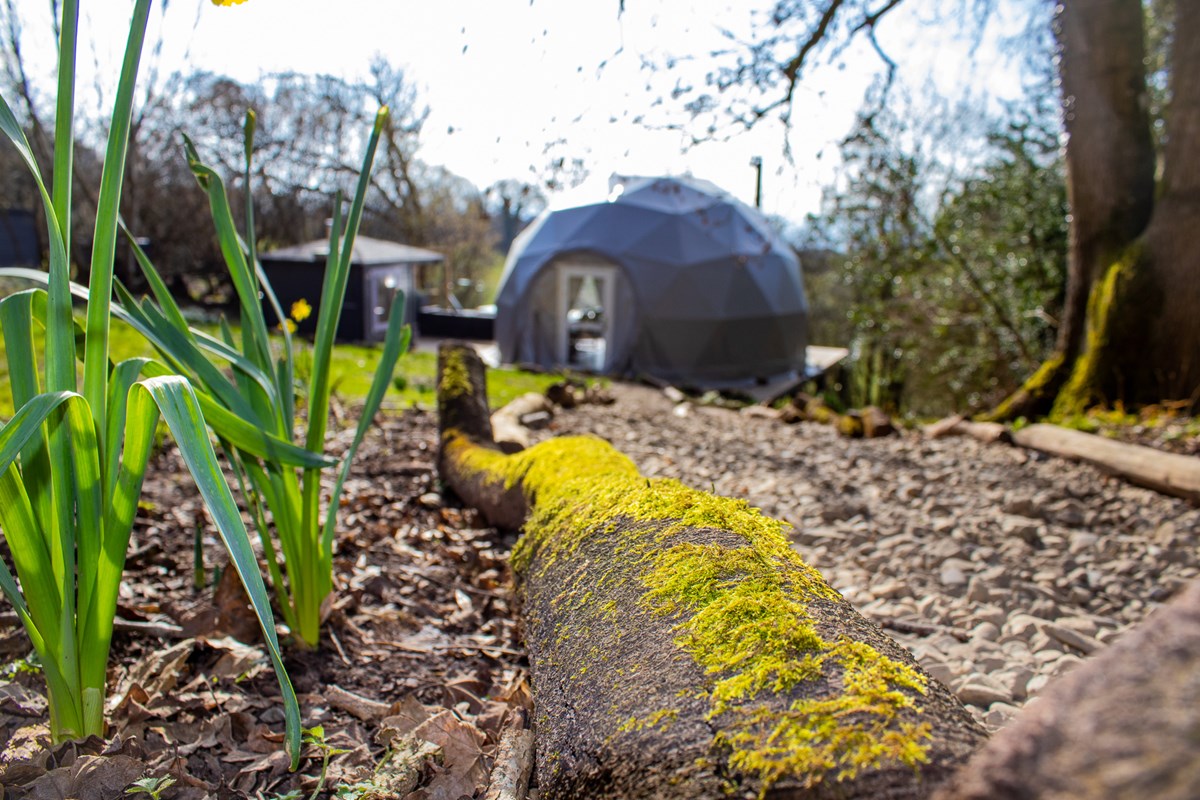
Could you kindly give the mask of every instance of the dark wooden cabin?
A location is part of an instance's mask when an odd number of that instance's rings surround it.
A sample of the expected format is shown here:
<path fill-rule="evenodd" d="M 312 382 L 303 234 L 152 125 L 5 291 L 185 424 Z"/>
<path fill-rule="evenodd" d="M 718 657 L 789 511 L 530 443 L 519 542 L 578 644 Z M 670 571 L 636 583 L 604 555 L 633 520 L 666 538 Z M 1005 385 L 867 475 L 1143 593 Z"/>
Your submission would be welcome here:
<path fill-rule="evenodd" d="M 422 266 L 436 264 L 444 259 L 439 253 L 398 243 L 358 236 L 354 246 L 346 294 L 337 331 L 337 340 L 350 342 L 383 340 L 388 324 L 388 313 L 395 293 L 404 291 L 406 322 L 415 323 L 418 300 L 416 296 L 417 272 Z M 286 315 L 296 300 L 305 299 L 313 309 L 313 314 L 296 326 L 300 334 L 310 336 L 315 333 L 328 249 L 328 240 L 319 240 L 262 254 L 259 259 Z M 278 322 L 264 299 L 264 310 L 270 323 Z"/>
<path fill-rule="evenodd" d="M 38 267 L 42 262 L 34 214 L 28 210 L 8 209 L 0 209 L 0 267 Z"/>

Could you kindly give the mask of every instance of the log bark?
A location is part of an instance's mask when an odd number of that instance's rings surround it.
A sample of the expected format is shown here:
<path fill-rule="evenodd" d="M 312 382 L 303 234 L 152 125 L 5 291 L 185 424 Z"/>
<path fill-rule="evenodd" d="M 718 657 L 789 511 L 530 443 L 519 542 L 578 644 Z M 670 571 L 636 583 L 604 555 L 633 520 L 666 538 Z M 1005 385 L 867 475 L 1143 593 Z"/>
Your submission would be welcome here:
<path fill-rule="evenodd" d="M 1149 447 L 1107 439 L 1103 437 L 1048 424 L 1035 424 L 1011 433 L 1014 444 L 1070 459 L 1090 463 L 1105 471 L 1122 477 L 1133 483 L 1170 495 L 1200 503 L 1200 458 L 1163 452 Z"/>
<path fill-rule="evenodd" d="M 534 744 L 532 731 L 515 727 L 508 727 L 503 732 L 495 758 L 495 764 L 490 776 L 489 787 L 483 800 L 524 800 L 532 771 Z"/>
<path fill-rule="evenodd" d="M 1200 583 L 1193 583 L 1178 599 L 1160 609 L 1110 647 L 1050 686 L 972 759 L 965 769 L 937 792 L 936 800 L 1091 800 L 1102 797 L 1106 800 L 1190 800 L 1200 796 L 1200 761 L 1196 750 L 1200 734 Z"/>
<path fill-rule="evenodd" d="M 490 441 L 482 367 L 472 350 L 445 344 L 439 353 L 440 469 L 445 483 L 498 527 L 524 530 L 513 554 L 530 657 L 535 706 L 536 772 L 541 798 L 590 797 L 659 798 L 924 798 L 983 741 L 986 735 L 948 689 L 923 673 L 910 654 L 857 612 L 793 552 L 779 524 L 739 501 L 717 498 L 669 480 L 644 478 L 627 458 L 601 440 L 586 436 L 553 440 L 507 456 Z"/>

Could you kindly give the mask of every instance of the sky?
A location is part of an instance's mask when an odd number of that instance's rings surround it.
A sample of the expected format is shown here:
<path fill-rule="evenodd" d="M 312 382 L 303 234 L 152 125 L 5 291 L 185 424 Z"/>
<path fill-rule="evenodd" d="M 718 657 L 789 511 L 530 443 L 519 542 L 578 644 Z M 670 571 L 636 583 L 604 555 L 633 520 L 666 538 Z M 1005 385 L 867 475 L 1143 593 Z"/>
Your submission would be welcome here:
<path fill-rule="evenodd" d="M 621 14 L 616 0 L 257 0 L 222 8 L 206 0 L 174 0 L 152 15 L 151 26 L 161 34 L 161 51 L 153 61 L 161 71 L 207 69 L 248 83 L 279 70 L 325 73 L 353 80 L 366 77 L 371 58 L 379 53 L 404 70 L 430 111 L 418 156 L 428 163 L 444 166 L 482 188 L 506 177 L 530 181 L 553 157 L 582 158 L 590 176 L 580 188 L 550 201 L 559 206 L 606 196 L 609 175 L 691 174 L 708 179 L 749 203 L 754 201 L 754 155 L 763 158 L 763 211 L 797 221 L 819 207 L 821 188 L 834 180 L 837 142 L 848 131 L 880 61 L 864 47 L 846 52 L 839 64 L 824 65 L 799 90 L 791 131 L 771 122 L 729 139 L 690 146 L 691 135 L 663 127 L 688 120 L 668 94 L 677 80 L 702 80 L 706 61 L 684 61 L 678 71 L 647 71 L 642 62 L 677 55 L 701 55 L 727 44 L 720 27 L 745 35 L 754 3 L 719 0 L 626 0 Z M 935 39 L 921 23 L 942 0 L 910 0 L 880 26 L 880 40 L 901 60 L 903 77 L 914 86 L 931 81 L 949 91 L 961 91 L 964 74 L 983 75 L 994 93 L 1011 96 L 1020 86 L 1013 69 L 994 49 L 955 39 Z M 81 0 L 81 85 L 104 87 L 113 83 L 128 26 L 128 0 Z M 15 0 L 28 34 L 48 29 L 45 0 Z M 46 59 L 40 68 L 49 72 L 52 47 L 29 48 Z M 785 137 L 793 155 L 790 162 L 783 156 Z"/>

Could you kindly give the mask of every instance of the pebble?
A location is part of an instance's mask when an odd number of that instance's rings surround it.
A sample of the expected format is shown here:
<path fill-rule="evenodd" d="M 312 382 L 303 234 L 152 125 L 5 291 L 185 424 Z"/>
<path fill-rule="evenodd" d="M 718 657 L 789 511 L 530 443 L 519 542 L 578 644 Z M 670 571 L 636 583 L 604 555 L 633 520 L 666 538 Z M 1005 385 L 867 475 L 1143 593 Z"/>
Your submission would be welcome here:
<path fill-rule="evenodd" d="M 943 585 L 949 589 L 960 589 L 967 584 L 967 579 L 963 571 L 957 567 L 953 566 L 943 566 L 939 573 L 939 579 Z"/>
<path fill-rule="evenodd" d="M 1080 555 L 1094 549 L 1099 541 L 1099 537 L 1094 533 L 1083 531 L 1077 531 L 1072 533 L 1069 538 L 1068 551 L 1071 555 Z"/>
<path fill-rule="evenodd" d="M 1000 635 L 1000 630 L 994 623 L 988 622 L 981 622 L 971 631 L 971 639 L 992 642 L 996 641 Z"/>
<path fill-rule="evenodd" d="M 437 508 L 441 507 L 443 503 L 443 499 L 441 495 L 435 492 L 429 492 L 419 496 L 417 502 L 422 506 L 428 508 Z"/>
<path fill-rule="evenodd" d="M 976 607 L 972 612 L 973 617 L 982 622 L 987 622 L 999 627 L 1003 627 L 1008 616 L 1005 610 L 998 606 L 989 604 L 985 604 Z M 968 600 L 972 599 L 968 595 Z"/>
<path fill-rule="evenodd" d="M 982 675 L 974 674 L 968 678 L 966 683 L 957 690 L 957 697 L 965 704 L 985 708 L 994 703 L 1009 703 L 1013 699 L 1010 693 L 1001 688 L 993 685 Z"/>
<path fill-rule="evenodd" d="M 1029 614 L 1018 613 L 1009 617 L 1004 626 L 1006 633 L 1028 642 L 1039 631 L 1046 621 Z"/>
<path fill-rule="evenodd" d="M 1006 702 L 996 702 L 989 707 L 984 719 L 984 723 L 989 729 L 993 731 L 997 730 L 1015 716 L 1020 709 Z"/>
<path fill-rule="evenodd" d="M 1027 698 L 1028 692 L 1027 686 L 1034 673 L 1028 667 L 1015 667 L 1010 669 L 996 672 L 992 678 L 1006 688 L 1014 699 L 1019 701 Z"/>
<path fill-rule="evenodd" d="M 893 579 L 885 581 L 876 586 L 872 587 L 871 592 L 876 598 L 890 599 L 909 595 L 910 591 L 906 583 L 902 581 Z"/>
<path fill-rule="evenodd" d="M 1093 638 L 1062 624 L 1049 623 L 1043 626 L 1043 631 L 1052 638 L 1084 654 L 1090 654 L 1101 647 L 1100 642 Z"/>
<path fill-rule="evenodd" d="M 912 433 L 871 440 L 841 438 L 829 427 L 807 422 L 786 426 L 776 420 L 689 404 L 673 415 L 674 402 L 654 389 L 613 383 L 614 406 L 583 405 L 556 415 L 554 429 L 533 434 L 538 439 L 558 434 L 592 433 L 613 441 L 649 476 L 673 477 L 695 487 L 737 497 L 788 520 L 796 550 L 869 618 L 910 620 L 934 627 L 932 635 L 886 632 L 913 653 L 929 676 L 951 686 L 988 729 L 1002 727 L 1051 682 L 1115 639 L 1200 574 L 1200 511 L 1183 502 L 1103 476 L 1090 466 L 960 438 L 931 440 Z M 433 492 L 417 502 L 442 504 Z"/>
<path fill-rule="evenodd" d="M 1082 662 L 1082 659 L 1075 655 L 1067 654 L 1054 663 L 1052 674 L 1057 677 L 1062 675 L 1075 666 Z"/>
<path fill-rule="evenodd" d="M 1050 680 L 1051 674 L 1047 672 L 1042 672 L 1029 679 L 1026 685 L 1026 693 L 1031 697 L 1040 692 Z"/>
<path fill-rule="evenodd" d="M 966 596 L 967 601 L 975 603 L 985 603 L 990 599 L 991 593 L 987 581 L 980 576 L 975 576 L 970 579 Z"/>
<path fill-rule="evenodd" d="M 1039 649 L 1033 656 L 1034 661 L 1040 664 L 1052 664 L 1058 661 L 1065 655 L 1063 651 L 1049 648 Z"/>
<path fill-rule="evenodd" d="M 1001 528 L 1005 535 L 1014 537 L 1032 545 L 1040 544 L 1040 524 L 1034 520 L 1019 516 L 1012 515 L 1005 518 L 1001 523 Z"/>
<path fill-rule="evenodd" d="M 930 676 L 939 681 L 948 684 L 952 682 L 957 675 L 954 669 L 944 662 L 936 661 L 921 661 L 922 666 Z"/>

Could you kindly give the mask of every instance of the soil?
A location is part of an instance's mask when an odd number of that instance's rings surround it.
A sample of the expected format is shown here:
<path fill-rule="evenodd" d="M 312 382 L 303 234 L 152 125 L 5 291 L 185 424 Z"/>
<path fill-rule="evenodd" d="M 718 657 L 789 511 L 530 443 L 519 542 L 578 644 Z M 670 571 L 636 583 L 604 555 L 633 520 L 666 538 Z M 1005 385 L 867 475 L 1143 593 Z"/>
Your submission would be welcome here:
<path fill-rule="evenodd" d="M 175 778 L 163 798 L 308 796 L 316 789 L 326 752 L 330 753 L 324 788 L 343 797 L 453 798 L 481 794 L 504 726 L 524 726 L 529 705 L 525 659 L 513 609 L 506 558 L 512 541 L 483 526 L 474 511 L 450 507 L 438 493 L 434 465 L 437 421 L 432 413 L 415 410 L 382 417 L 361 448 L 344 495 L 335 557 L 336 595 L 319 649 L 312 653 L 288 646 L 284 658 L 300 701 L 305 729 L 320 727 L 324 745 L 308 742 L 299 771 L 291 772 L 281 747 L 283 722 L 276 679 L 256 642 L 261 641 L 237 581 L 217 578 L 225 554 L 177 453 L 169 445 L 156 458 L 148 475 L 130 548 L 118 612 L 125 624 L 115 634 L 110 662 L 109 740 L 50 746 L 41 674 L 23 667 L 30 650 L 11 613 L 0 620 L 0 702 L 0 785 L 10 797 L 119 797 L 127 784 L 145 776 Z M 200 524 L 206 572 L 203 589 L 193 587 L 193 536 Z"/>

